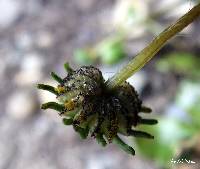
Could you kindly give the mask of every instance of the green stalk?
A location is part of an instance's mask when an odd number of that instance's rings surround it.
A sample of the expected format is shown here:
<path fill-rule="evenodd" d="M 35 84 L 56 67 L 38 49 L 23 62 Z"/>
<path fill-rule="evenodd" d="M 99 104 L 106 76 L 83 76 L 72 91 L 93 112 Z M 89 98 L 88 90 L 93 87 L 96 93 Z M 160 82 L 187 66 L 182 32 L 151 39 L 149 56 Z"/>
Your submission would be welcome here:
<path fill-rule="evenodd" d="M 199 17 L 200 13 L 200 4 L 199 4 L 194 7 L 187 13 L 177 20 L 176 23 L 171 25 L 167 28 L 161 33 L 146 47 L 138 54 L 124 67 L 116 74 L 111 78 L 107 81 L 107 84 L 108 88 L 112 89 L 118 86 L 125 81 L 130 77 L 137 71 L 141 69 L 146 63 L 152 59 L 155 55 L 165 44 L 168 40 L 174 36 Z"/>

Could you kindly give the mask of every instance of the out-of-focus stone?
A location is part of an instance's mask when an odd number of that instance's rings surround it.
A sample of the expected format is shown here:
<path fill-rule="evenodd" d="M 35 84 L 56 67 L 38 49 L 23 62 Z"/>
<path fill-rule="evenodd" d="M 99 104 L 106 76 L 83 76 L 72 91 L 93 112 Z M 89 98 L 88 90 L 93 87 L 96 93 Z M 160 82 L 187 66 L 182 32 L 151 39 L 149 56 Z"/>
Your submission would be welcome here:
<path fill-rule="evenodd" d="M 26 55 L 24 59 L 22 60 L 20 72 L 15 75 L 14 79 L 17 85 L 18 84 L 20 86 L 31 85 L 36 83 L 39 82 L 42 77 L 42 68 L 44 64 L 43 60 L 40 55 L 39 55 L 36 53 L 33 53 Z"/>
<path fill-rule="evenodd" d="M 80 159 L 80 157 L 86 155 L 86 154 L 83 155 L 81 151 L 82 150 L 81 147 L 77 147 L 77 146 L 72 148 L 68 147 L 66 152 L 66 150 L 61 152 L 59 159 L 60 160 L 58 160 L 61 167 L 61 168 L 76 169 L 87 169 L 84 166 L 83 160 L 82 162 Z M 67 163 L 68 160 L 71 163 Z M 66 142 L 67 144 L 67 139 Z M 72 132 L 74 132 L 73 130 Z"/>
<path fill-rule="evenodd" d="M 33 43 L 33 38 L 30 32 L 24 31 L 23 31 L 19 32 L 19 33 L 15 35 L 15 43 L 18 49 L 24 50 L 28 50 L 32 47 Z"/>
<path fill-rule="evenodd" d="M 85 0 L 84 3 L 80 3 L 80 0 L 75 0 L 76 5 L 78 6 L 83 10 L 89 10 L 95 2 L 95 0 Z"/>
<path fill-rule="evenodd" d="M 42 31 L 38 33 L 36 39 L 36 44 L 41 48 L 47 48 L 51 46 L 52 46 L 53 42 L 53 37 L 51 33 L 46 31 Z"/>
<path fill-rule="evenodd" d="M 0 66 L 3 71 L 4 67 L 5 69 L 4 71 L 8 70 L 8 69 L 13 67 L 17 67 L 21 64 L 22 56 L 20 52 L 16 50 L 10 48 L 8 44 L 7 45 L 5 41 L 2 41 L 2 45 L 3 43 L 2 47 L 1 44 L 0 43 L 1 48 L 0 46 L 0 56 L 2 59 L 0 61 Z M 3 70 L 2 68 L 3 66 Z"/>
<path fill-rule="evenodd" d="M 5 28 L 9 26 L 11 24 L 18 18 L 22 11 L 21 5 L 20 1 L 12 0 L 0 0 L 0 9 L 1 13 L 0 18 L 0 28 Z"/>
<path fill-rule="evenodd" d="M 6 167 L 4 166 L 7 166 L 8 163 L 10 158 L 12 157 L 14 153 L 13 148 L 14 150 L 14 145 L 12 144 L 11 146 L 10 141 L 4 140 L 6 139 L 1 138 L 0 143 L 0 160 L 1 158 L 0 163 L 0 167 L 1 169 Z"/>
<path fill-rule="evenodd" d="M 101 155 L 98 155 L 88 158 L 87 165 L 87 167 L 85 168 L 90 169 L 101 169 L 117 167 L 118 169 L 117 165 L 115 157 L 114 159 L 113 156 L 109 156 L 109 154 L 102 153 Z M 116 158 L 116 155 L 115 156 Z"/>
<path fill-rule="evenodd" d="M 171 10 L 170 9 L 166 16 L 169 17 L 175 18 L 179 18 L 180 17 L 186 13 L 191 9 L 192 9 L 192 8 L 195 4 L 193 1 L 190 0 L 183 2 L 178 5 L 176 5 L 176 7 Z M 168 6 L 173 5 L 173 3 L 178 3 L 173 0 L 170 5 L 169 3 Z"/>
<path fill-rule="evenodd" d="M 129 32 L 129 37 L 137 37 L 141 36 L 144 32 L 145 31 L 145 27 L 143 23 L 147 18 L 148 16 L 148 10 L 147 3 L 142 2 L 144 1 L 137 0 L 131 1 L 133 0 L 118 0 L 114 9 L 113 18 L 113 25 L 114 29 L 121 29 L 126 31 Z"/>
<path fill-rule="evenodd" d="M 10 96 L 7 101 L 6 110 L 7 113 L 12 117 L 16 119 L 27 119 L 25 118 L 32 116 L 36 109 L 36 98 L 33 93 L 27 90 L 20 90 L 22 91 L 17 91 Z"/>
<path fill-rule="evenodd" d="M 0 79 L 2 82 L 3 78 L 6 68 L 6 61 L 1 59 L 0 64 Z M 0 51 L 0 56 L 1 54 L 1 49 Z"/>

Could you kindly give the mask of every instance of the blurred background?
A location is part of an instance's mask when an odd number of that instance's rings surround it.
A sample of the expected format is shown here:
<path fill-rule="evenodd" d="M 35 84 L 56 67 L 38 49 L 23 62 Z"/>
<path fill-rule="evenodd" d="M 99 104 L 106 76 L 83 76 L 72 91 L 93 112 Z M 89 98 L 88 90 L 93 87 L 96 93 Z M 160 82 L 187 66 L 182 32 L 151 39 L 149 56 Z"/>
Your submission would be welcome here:
<path fill-rule="evenodd" d="M 72 128 L 63 125 L 60 118 L 55 111 L 50 110 L 44 111 L 40 110 L 41 103 L 56 100 L 49 92 L 36 90 L 36 83 L 46 83 L 55 85 L 49 74 L 52 70 L 64 77 L 66 76 L 63 65 L 67 60 L 74 69 L 84 65 L 94 65 L 101 69 L 106 79 L 113 75 L 167 26 L 192 8 L 199 1 L 191 0 L 59 0 L 0 0 L 0 131 L 0 169 L 46 169 L 166 169 L 170 168 L 185 169 L 200 169 L 200 32 L 200 19 L 196 21 L 175 37 L 158 53 L 156 57 L 141 70 L 129 79 L 130 83 L 134 85 L 146 105 L 152 108 L 154 112 L 150 116 L 159 120 L 159 125 L 142 128 L 155 136 L 155 140 L 137 139 L 130 138 L 125 140 L 136 149 L 136 156 L 132 157 L 126 154 L 118 148 L 112 145 L 102 148 L 92 139 L 82 141 Z"/>

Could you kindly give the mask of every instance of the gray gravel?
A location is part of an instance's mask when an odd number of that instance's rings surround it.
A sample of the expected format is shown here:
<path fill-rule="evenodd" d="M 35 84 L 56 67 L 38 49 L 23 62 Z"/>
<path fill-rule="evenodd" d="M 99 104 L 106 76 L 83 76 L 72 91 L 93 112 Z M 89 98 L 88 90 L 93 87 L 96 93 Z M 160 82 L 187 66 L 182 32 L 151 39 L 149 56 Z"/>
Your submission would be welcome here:
<path fill-rule="evenodd" d="M 51 81 L 47 78 L 52 70 L 57 72 L 63 76 L 64 72 L 61 66 L 66 60 L 76 67 L 72 57 L 73 51 L 76 48 L 95 43 L 106 34 L 103 30 L 102 17 L 109 14 L 110 9 L 116 0 L 55 0 L 20 0 L 16 1 L 12 0 L 0 0 L 0 12 L 1 10 L 0 22 L 0 109 L 0 169 L 22 169 L 26 168 L 31 169 L 131 169 L 156 169 L 154 164 L 138 156 L 134 157 L 129 156 L 111 144 L 106 148 L 101 148 L 94 140 L 90 139 L 82 141 L 71 127 L 67 127 L 62 124 L 61 120 L 54 111 L 44 112 L 39 109 L 41 102 L 46 99 L 44 95 L 39 94 L 35 87 L 37 82 Z M 138 78 L 141 83 L 148 83 L 144 80 L 145 74 Z"/>

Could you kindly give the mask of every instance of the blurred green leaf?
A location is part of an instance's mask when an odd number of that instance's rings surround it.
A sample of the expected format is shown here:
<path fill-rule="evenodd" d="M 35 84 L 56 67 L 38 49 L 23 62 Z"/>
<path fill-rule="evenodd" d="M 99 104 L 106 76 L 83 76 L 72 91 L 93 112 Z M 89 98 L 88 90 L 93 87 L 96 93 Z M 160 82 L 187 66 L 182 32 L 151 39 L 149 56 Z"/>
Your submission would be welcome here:
<path fill-rule="evenodd" d="M 177 151 L 180 145 L 181 140 L 183 140 L 190 137 L 192 134 L 190 130 L 185 130 L 185 129 L 177 120 L 170 118 L 165 118 L 167 117 L 160 119 L 158 124 L 157 125 L 148 127 L 149 126 L 144 126 L 138 127 L 147 132 L 155 136 L 154 140 L 151 141 L 142 139 L 136 139 L 137 147 L 139 151 L 144 156 L 154 160 L 158 165 L 168 167 L 171 165 L 171 159 L 176 155 L 176 151 Z"/>
<path fill-rule="evenodd" d="M 120 38 L 113 38 L 115 39 L 111 38 L 113 39 L 109 39 L 101 43 L 98 47 L 98 54 L 102 63 L 104 64 L 108 64 L 110 65 L 118 63 L 120 61 L 126 56 L 124 47 L 123 42 Z"/>
<path fill-rule="evenodd" d="M 193 135 L 198 134 L 200 129 L 200 82 L 198 81 L 193 81 L 185 80 L 181 82 L 177 91 L 176 99 L 175 101 L 176 105 L 177 105 L 186 112 L 188 113 L 189 117 L 188 119 L 187 117 L 187 123 L 182 123 L 182 127 L 186 130 L 190 131 L 192 134 Z"/>
<path fill-rule="evenodd" d="M 191 115 L 194 127 L 196 127 L 196 128 L 198 131 L 199 133 L 200 129 L 200 97 L 197 103 L 196 101 L 196 104 L 189 109 L 189 114 Z"/>
<path fill-rule="evenodd" d="M 199 72 L 200 70 L 200 59 L 189 53 L 180 53 L 176 52 L 178 53 L 172 53 L 157 61 L 156 66 L 159 71 L 163 72 L 174 71 L 178 73 L 194 76 L 200 76 Z"/>
<path fill-rule="evenodd" d="M 74 58 L 77 63 L 84 65 L 89 65 L 94 63 L 96 59 L 96 57 L 93 52 L 89 51 L 91 50 L 83 49 L 76 49 L 74 53 Z"/>
<path fill-rule="evenodd" d="M 76 49 L 74 53 L 74 57 L 76 62 L 80 64 L 88 65 L 93 64 L 98 60 L 96 59 L 100 59 L 101 63 L 110 65 L 118 63 L 120 61 L 126 56 L 124 46 L 124 41 L 120 38 L 117 37 L 113 38 L 109 38 L 105 40 L 100 43 L 95 47 L 88 49 Z"/>

